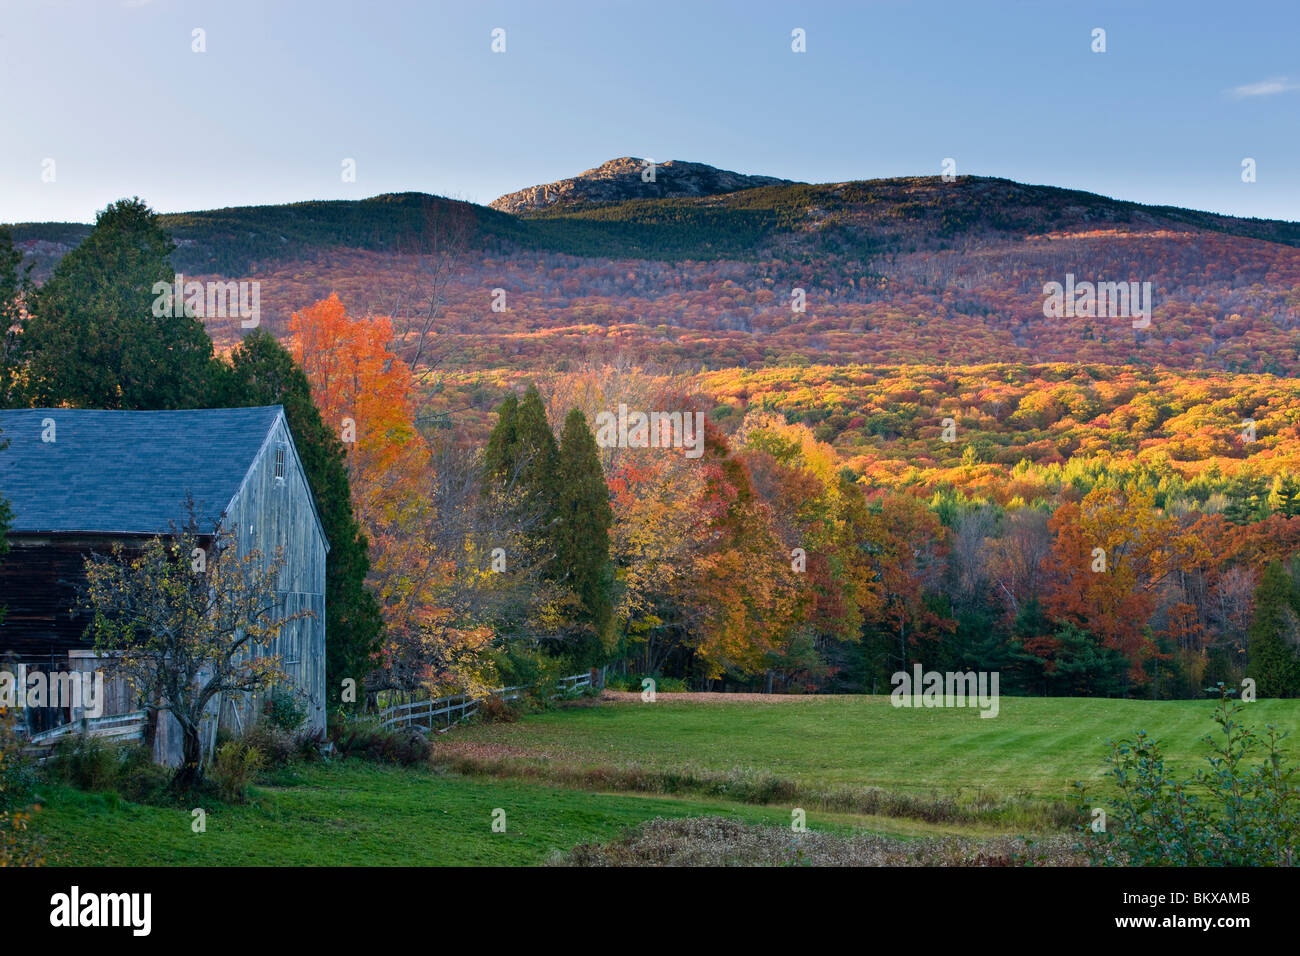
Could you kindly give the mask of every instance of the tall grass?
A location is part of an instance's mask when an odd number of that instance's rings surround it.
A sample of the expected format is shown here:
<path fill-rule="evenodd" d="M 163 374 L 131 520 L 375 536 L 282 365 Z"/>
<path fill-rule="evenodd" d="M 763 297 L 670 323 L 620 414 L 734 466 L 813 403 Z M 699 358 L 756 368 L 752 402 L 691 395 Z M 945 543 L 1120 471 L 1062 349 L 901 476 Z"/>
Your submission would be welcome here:
<path fill-rule="evenodd" d="M 572 766 L 560 761 L 537 762 L 507 757 L 493 757 L 457 752 L 435 751 L 434 766 L 467 776 L 487 776 L 534 780 L 573 788 L 599 791 L 704 796 L 751 804 L 797 806 L 809 809 L 920 820 L 931 823 L 990 824 L 1021 826 L 1036 829 L 1062 829 L 1080 822 L 1077 809 L 1064 800 L 1053 800 L 1026 794 L 991 796 L 979 791 L 959 791 L 951 795 L 906 793 L 874 787 L 814 788 L 769 772 L 740 769 L 721 771 L 695 769 L 659 770 L 636 765 L 618 766 Z"/>

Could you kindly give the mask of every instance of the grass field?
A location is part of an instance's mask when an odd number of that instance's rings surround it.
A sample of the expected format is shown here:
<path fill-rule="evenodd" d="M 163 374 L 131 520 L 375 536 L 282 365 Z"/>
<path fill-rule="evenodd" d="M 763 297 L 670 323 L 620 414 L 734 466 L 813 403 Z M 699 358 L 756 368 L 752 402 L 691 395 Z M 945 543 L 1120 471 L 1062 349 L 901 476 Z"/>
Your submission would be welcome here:
<path fill-rule="evenodd" d="M 526 783 L 446 777 L 425 769 L 386 768 L 350 760 L 298 768 L 293 786 L 255 788 L 249 804 L 210 809 L 204 833 L 193 833 L 189 810 L 131 804 L 110 795 L 87 793 L 64 787 L 45 789 L 46 802 L 35 818 L 35 830 L 45 838 L 46 865 L 348 865 L 530 865 L 545 862 L 554 850 L 568 850 L 579 842 L 615 839 L 630 827 L 656 817 L 723 815 L 749 822 L 790 823 L 789 810 L 708 802 L 587 793 Z M 808 819 L 817 829 L 848 830 L 847 825 L 815 812 Z M 506 832 L 494 833 L 491 827 L 494 808 L 506 810 Z"/>
<path fill-rule="evenodd" d="M 722 695 L 660 695 L 654 704 L 636 700 L 542 713 L 517 723 L 468 726 L 451 735 L 452 746 L 482 756 L 498 755 L 519 766 L 637 766 L 662 770 L 763 771 L 813 787 L 872 786 L 907 792 L 980 790 L 999 795 L 1066 796 L 1074 780 L 1100 781 L 1106 739 L 1145 730 L 1163 743 L 1171 767 L 1187 774 L 1204 765 L 1202 737 L 1219 729 L 1212 723 L 1213 701 L 1153 701 L 1001 697 L 999 716 L 983 719 L 975 709 L 895 709 L 885 696 L 821 696 L 754 698 L 732 704 Z M 1300 756 L 1300 700 L 1266 700 L 1247 705 L 1243 717 L 1257 729 L 1270 722 L 1293 733 L 1287 743 L 1293 760 Z"/>
<path fill-rule="evenodd" d="M 50 864 L 109 865 L 536 865 L 580 843 L 608 843 L 648 819 L 711 816 L 789 827 L 792 802 L 774 799 L 765 806 L 733 798 L 726 788 L 667 796 L 573 783 L 562 774 L 636 767 L 670 774 L 693 769 L 744 779 L 754 773 L 776 776 L 809 790 L 870 786 L 911 793 L 983 792 L 1046 802 L 1065 796 L 1073 779 L 1099 779 L 1105 738 L 1145 729 L 1163 741 L 1175 767 L 1190 773 L 1200 762 L 1200 737 L 1211 730 L 1212 703 L 1002 698 L 1000 716 L 982 720 L 975 711 L 893 709 L 886 698 L 814 697 L 735 701 L 662 695 L 656 703 L 620 702 L 553 710 L 512 723 L 460 727 L 437 740 L 435 758 L 470 761 L 469 775 L 381 766 L 351 760 L 303 765 L 275 773 L 255 789 L 248 805 L 210 807 L 206 833 L 193 834 L 188 809 L 135 805 L 115 796 L 46 785 L 36 822 Z M 864 831 L 903 839 L 957 834 L 974 838 L 1031 831 L 1017 819 L 924 822 L 905 812 L 885 816 L 820 810 L 807 803 L 809 829 L 845 835 Z M 1248 706 L 1250 723 L 1300 728 L 1300 701 L 1266 701 Z M 492 811 L 506 810 L 506 833 L 492 832 Z"/>

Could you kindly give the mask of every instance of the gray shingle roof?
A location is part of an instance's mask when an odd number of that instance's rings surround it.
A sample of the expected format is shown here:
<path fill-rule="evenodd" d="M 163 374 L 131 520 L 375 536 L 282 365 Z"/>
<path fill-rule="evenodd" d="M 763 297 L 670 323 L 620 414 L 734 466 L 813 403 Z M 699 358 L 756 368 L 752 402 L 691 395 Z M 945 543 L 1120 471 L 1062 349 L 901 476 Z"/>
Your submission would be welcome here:
<path fill-rule="evenodd" d="M 13 512 L 12 532 L 88 532 L 157 534 L 185 521 L 185 495 L 192 494 L 205 531 L 232 500 L 282 410 L 279 405 L 253 408 L 167 411 L 125 411 L 58 409 L 0 411 L 0 443 L 8 441 L 8 448 L 0 451 L 0 498 L 7 499 Z M 52 419 L 56 427 L 55 442 L 42 441 L 43 419 Z"/>

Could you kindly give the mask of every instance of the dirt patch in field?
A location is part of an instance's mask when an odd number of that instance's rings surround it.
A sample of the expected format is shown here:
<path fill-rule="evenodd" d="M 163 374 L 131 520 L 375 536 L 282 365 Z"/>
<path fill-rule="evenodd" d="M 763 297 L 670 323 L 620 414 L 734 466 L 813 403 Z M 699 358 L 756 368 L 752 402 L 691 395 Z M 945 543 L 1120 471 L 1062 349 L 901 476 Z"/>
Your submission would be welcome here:
<path fill-rule="evenodd" d="M 805 703 L 817 700 L 828 700 L 832 695 L 803 695 L 744 693 L 698 692 L 672 693 L 656 692 L 656 701 L 683 701 L 712 704 L 767 703 Z M 605 688 L 600 699 L 612 702 L 641 702 L 641 691 L 618 691 Z"/>

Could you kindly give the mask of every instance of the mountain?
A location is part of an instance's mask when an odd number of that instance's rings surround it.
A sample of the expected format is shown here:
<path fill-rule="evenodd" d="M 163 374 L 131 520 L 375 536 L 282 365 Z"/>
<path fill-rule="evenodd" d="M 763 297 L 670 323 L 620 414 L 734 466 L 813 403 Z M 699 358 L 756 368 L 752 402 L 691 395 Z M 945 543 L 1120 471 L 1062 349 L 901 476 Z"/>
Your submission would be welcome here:
<path fill-rule="evenodd" d="M 1300 247 L 1300 223 L 1233 217 L 1166 206 L 1148 206 L 1075 190 L 1016 183 L 1005 179 L 965 176 L 946 183 L 938 177 L 908 177 L 813 185 L 733 173 L 696 163 L 669 161 L 659 165 L 655 183 L 640 182 L 641 160 L 625 156 L 572 179 L 503 196 L 488 207 L 415 192 L 382 195 L 360 200 L 314 201 L 169 214 L 161 219 L 179 246 L 173 260 L 182 272 L 238 275 L 284 261 L 342 248 L 402 255 L 425 252 L 449 232 L 462 233 L 471 249 L 503 254 L 528 249 L 594 257 L 713 261 L 775 259 L 816 263 L 829 253 L 856 256 L 864 261 L 927 250 L 966 249 L 1031 242 L 1041 237 L 1111 229 L 1125 236 L 1156 232 L 1213 233 Z M 20 223 L 11 227 L 16 242 L 33 263 L 38 278 L 90 231 L 80 223 Z M 553 188 L 549 202 L 539 199 Z"/>
<path fill-rule="evenodd" d="M 737 175 L 694 164 L 661 165 L 655 186 L 699 192 L 625 198 L 641 188 L 639 161 L 627 158 L 575 178 L 563 198 L 521 214 L 417 193 L 165 215 L 162 221 L 178 243 L 172 262 L 188 276 L 260 280 L 264 324 L 282 332 L 291 312 L 336 291 L 353 311 L 402 316 L 430 299 L 430 260 L 449 247 L 461 250 L 435 324 L 448 368 L 551 370 L 566 363 L 626 356 L 673 367 L 758 368 L 778 364 L 1090 363 L 1300 375 L 1300 225 L 1116 200 L 1086 192 L 985 177 L 909 177 L 824 184 L 778 182 L 727 191 Z M 1149 327 L 1135 327 L 1126 317 L 1044 316 L 1044 285 L 1077 281 L 1150 282 L 1156 311 Z M 40 277 L 89 231 L 85 224 L 18 224 L 13 235 Z M 210 321 L 213 338 L 228 345 L 242 330 Z M 490 308 L 492 289 L 506 290 L 507 311 Z"/>
<path fill-rule="evenodd" d="M 705 164 L 672 160 L 650 166 L 650 161 L 633 157 L 621 157 L 609 161 L 575 177 L 547 184 L 534 186 L 505 195 L 489 204 L 491 208 L 516 215 L 523 215 L 597 205 L 604 205 L 632 200 L 711 196 L 766 186 L 790 185 L 791 181 L 768 176 L 746 175 L 719 169 Z"/>

